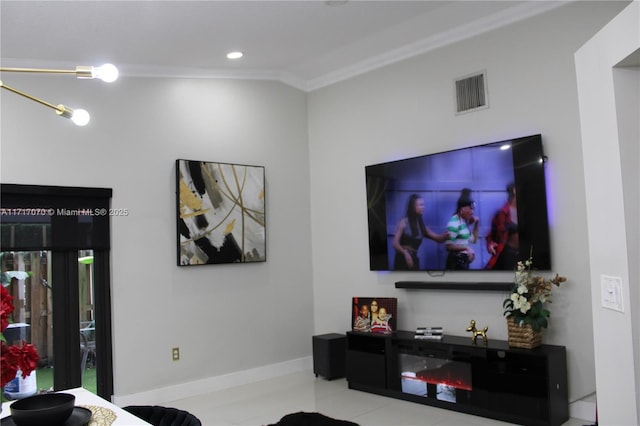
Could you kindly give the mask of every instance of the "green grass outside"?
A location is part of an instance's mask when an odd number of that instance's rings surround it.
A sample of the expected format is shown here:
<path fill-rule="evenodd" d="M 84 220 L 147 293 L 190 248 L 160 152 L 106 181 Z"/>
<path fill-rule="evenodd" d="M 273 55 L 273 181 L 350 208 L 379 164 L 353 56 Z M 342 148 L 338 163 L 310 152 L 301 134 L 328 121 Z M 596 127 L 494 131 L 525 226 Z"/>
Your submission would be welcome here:
<path fill-rule="evenodd" d="M 40 368 L 36 370 L 36 380 L 37 392 L 47 391 L 53 388 L 53 368 L 46 367 L 44 368 Z M 85 368 L 82 387 L 95 394 L 97 394 L 97 389 L 96 372 L 95 368 Z M 2 402 L 7 401 L 3 393 L 2 398 Z"/>

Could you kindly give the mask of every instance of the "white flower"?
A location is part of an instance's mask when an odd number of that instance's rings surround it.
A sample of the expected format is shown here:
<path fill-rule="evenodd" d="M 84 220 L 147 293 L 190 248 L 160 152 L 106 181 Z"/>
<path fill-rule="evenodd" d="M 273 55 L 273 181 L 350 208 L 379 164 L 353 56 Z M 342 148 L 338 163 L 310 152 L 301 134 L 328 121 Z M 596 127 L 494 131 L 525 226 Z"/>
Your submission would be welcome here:
<path fill-rule="evenodd" d="M 519 310 L 523 313 L 527 312 L 531 309 L 531 305 L 527 298 L 516 293 L 511 294 L 511 299 L 514 303 L 513 302 L 514 309 Z"/>
<path fill-rule="evenodd" d="M 526 313 L 531 307 L 531 306 L 528 300 L 524 297 L 520 297 L 515 307 L 521 311 L 522 313 Z"/>
<path fill-rule="evenodd" d="M 517 290 L 518 294 L 522 295 L 524 293 L 528 293 L 528 286 L 527 288 L 526 284 L 522 284 L 518 286 Z"/>
<path fill-rule="evenodd" d="M 531 308 L 531 306 L 530 302 L 525 299 L 523 300 L 525 301 L 520 307 L 520 311 L 524 314 L 528 312 Z"/>

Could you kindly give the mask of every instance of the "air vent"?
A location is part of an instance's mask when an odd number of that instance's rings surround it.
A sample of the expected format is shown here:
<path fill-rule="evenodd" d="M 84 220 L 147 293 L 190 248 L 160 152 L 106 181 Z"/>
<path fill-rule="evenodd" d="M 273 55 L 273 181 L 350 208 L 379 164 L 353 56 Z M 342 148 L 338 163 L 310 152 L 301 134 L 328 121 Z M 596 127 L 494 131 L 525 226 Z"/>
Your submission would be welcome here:
<path fill-rule="evenodd" d="M 455 80 L 456 100 L 458 114 L 474 111 L 481 109 L 488 108 L 487 95 L 486 72 L 481 72 Z"/>

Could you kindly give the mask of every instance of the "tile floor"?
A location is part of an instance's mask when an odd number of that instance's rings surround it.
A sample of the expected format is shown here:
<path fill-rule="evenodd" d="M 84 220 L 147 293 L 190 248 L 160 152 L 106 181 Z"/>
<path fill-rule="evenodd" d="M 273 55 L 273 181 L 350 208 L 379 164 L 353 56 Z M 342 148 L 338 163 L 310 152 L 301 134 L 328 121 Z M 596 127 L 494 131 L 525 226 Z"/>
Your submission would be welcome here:
<path fill-rule="evenodd" d="M 328 381 L 322 378 L 316 378 L 312 371 L 304 371 L 264 381 L 169 402 L 165 405 L 190 411 L 199 418 L 204 426 L 260 426 L 275 423 L 286 414 L 300 411 L 319 412 L 330 417 L 355 422 L 362 426 L 471 426 L 508 425 L 507 423 L 414 403 L 348 389 L 346 379 L 339 379 Z M 577 426 L 590 425 L 589 421 L 571 418 L 564 426 Z"/>

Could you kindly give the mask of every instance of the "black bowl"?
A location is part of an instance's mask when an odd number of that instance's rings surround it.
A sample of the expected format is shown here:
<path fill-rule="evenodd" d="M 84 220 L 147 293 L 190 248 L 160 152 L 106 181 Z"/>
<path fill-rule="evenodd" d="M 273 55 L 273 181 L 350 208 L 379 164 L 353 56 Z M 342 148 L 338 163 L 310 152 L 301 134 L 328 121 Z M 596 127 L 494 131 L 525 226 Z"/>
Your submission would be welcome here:
<path fill-rule="evenodd" d="M 9 405 L 13 421 L 18 426 L 60 425 L 64 423 L 72 414 L 75 404 L 75 395 L 64 393 L 47 393 L 33 396 L 18 400 Z"/>

